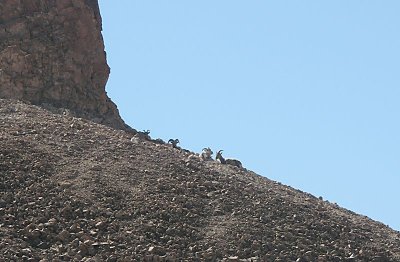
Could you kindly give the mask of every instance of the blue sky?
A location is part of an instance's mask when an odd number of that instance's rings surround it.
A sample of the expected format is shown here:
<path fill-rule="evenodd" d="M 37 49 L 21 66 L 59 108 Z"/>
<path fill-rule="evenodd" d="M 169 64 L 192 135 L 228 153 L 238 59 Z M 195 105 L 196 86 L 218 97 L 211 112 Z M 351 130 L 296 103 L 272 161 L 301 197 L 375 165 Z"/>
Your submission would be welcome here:
<path fill-rule="evenodd" d="M 207 1 L 173 1 L 99 0 L 103 21 L 103 33 L 111 74 L 107 86 L 107 93 L 117 105 L 124 120 L 138 130 L 150 129 L 153 138 L 179 138 L 183 147 L 198 152 L 205 146 L 215 150 L 224 149 L 225 156 L 240 159 L 246 167 L 264 176 L 318 196 L 400 230 L 400 211 L 398 203 L 400 196 L 400 102 L 400 1 L 319 1 L 241 1 L 233 0 Z"/>

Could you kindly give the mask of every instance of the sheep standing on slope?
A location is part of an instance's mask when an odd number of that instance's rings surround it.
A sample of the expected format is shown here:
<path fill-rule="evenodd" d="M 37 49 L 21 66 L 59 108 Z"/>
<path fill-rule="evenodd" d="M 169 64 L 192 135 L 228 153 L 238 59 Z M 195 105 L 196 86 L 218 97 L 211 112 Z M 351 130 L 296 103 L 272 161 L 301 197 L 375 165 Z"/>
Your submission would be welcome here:
<path fill-rule="evenodd" d="M 238 168 L 242 168 L 242 164 L 239 160 L 233 159 L 225 159 L 222 155 L 222 151 L 224 150 L 219 150 L 216 155 L 216 160 L 217 160 L 222 164 L 226 164 L 238 167 Z"/>
<path fill-rule="evenodd" d="M 212 160 L 212 156 L 213 152 L 209 147 L 207 148 L 203 148 L 201 155 L 200 153 L 200 158 L 205 161 L 207 161 Z"/>

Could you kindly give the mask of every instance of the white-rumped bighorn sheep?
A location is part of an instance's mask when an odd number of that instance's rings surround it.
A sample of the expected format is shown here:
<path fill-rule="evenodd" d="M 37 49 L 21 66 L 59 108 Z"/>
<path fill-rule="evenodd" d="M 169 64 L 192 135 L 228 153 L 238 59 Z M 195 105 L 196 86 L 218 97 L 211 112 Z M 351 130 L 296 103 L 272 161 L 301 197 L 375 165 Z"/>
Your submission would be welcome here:
<path fill-rule="evenodd" d="M 216 155 L 216 160 L 217 160 L 222 164 L 226 164 L 238 167 L 238 168 L 242 168 L 242 164 L 239 160 L 233 159 L 225 159 L 222 155 L 222 151 L 224 150 L 219 150 Z"/>
<path fill-rule="evenodd" d="M 200 158 L 203 160 L 212 160 L 212 154 L 213 154 L 212 150 L 208 147 L 209 148 L 203 148 L 201 155 L 200 153 Z"/>
<path fill-rule="evenodd" d="M 168 143 L 172 144 L 172 147 L 175 148 L 180 149 L 180 147 L 176 145 L 180 143 L 179 139 L 169 139 Z"/>

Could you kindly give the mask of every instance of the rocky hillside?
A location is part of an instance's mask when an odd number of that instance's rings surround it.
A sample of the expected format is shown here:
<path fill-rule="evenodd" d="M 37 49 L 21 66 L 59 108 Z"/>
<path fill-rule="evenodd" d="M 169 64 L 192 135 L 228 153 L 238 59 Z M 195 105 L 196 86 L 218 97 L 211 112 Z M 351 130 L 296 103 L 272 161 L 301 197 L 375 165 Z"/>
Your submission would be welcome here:
<path fill-rule="evenodd" d="M 48 107 L 60 108 L 67 108 L 76 115 L 120 129 L 129 129 L 120 117 L 116 106 L 108 97 L 105 91 L 105 87 L 109 74 L 103 40 L 101 33 L 102 25 L 97 0 L 0 0 L 0 98 L 10 98 L 23 100 Z"/>
<path fill-rule="evenodd" d="M 189 152 L 141 138 L 131 140 L 132 135 L 65 114 L 54 114 L 38 107 L 11 100 L 0 100 L 0 261 L 255 261 L 400 261 L 400 234 L 382 224 L 305 193 L 270 180 L 247 170 L 220 164 L 214 161 L 201 161 Z"/>
<path fill-rule="evenodd" d="M 190 151 L 173 148 L 159 140 L 152 140 L 144 133 L 138 133 L 124 124 L 114 103 L 107 97 L 105 86 L 109 73 L 101 32 L 101 20 L 97 0 L 0 0 L 0 98 L 0 114 L 0 261 L 146 261 L 153 262 L 204 261 L 382 261 L 400 261 L 400 234 L 384 225 L 297 190 L 267 179 L 245 169 L 220 164 L 215 161 L 202 161 Z"/>

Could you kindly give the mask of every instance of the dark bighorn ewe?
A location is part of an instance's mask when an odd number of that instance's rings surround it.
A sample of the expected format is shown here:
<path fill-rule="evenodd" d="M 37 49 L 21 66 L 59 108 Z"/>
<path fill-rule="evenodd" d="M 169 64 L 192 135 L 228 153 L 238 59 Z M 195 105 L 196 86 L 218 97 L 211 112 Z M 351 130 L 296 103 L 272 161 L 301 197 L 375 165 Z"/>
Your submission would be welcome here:
<path fill-rule="evenodd" d="M 222 155 L 222 151 L 224 150 L 219 150 L 216 155 L 216 160 L 217 160 L 222 164 L 226 164 L 238 167 L 238 168 L 242 168 L 242 164 L 239 160 L 233 159 L 225 159 Z"/>
<path fill-rule="evenodd" d="M 208 147 L 209 148 L 203 148 L 201 155 L 200 153 L 200 157 L 202 160 L 209 161 L 207 160 L 212 160 L 212 154 L 213 154 L 212 150 Z"/>
<path fill-rule="evenodd" d="M 172 144 L 172 147 L 175 148 L 180 149 L 180 147 L 176 145 L 180 143 L 179 139 L 169 139 L 168 143 Z"/>
<path fill-rule="evenodd" d="M 165 144 L 165 141 L 161 140 L 163 139 L 157 138 L 158 139 L 154 139 L 151 141 L 157 144 Z"/>

